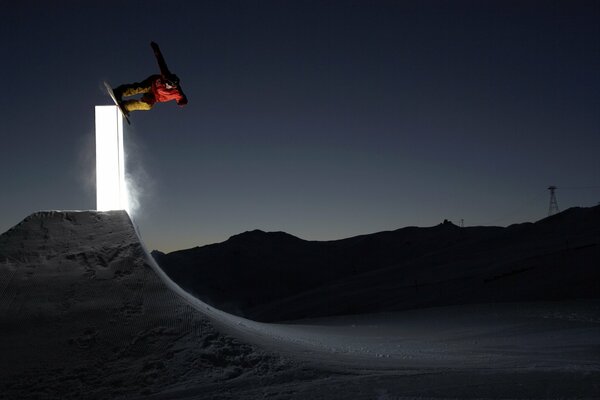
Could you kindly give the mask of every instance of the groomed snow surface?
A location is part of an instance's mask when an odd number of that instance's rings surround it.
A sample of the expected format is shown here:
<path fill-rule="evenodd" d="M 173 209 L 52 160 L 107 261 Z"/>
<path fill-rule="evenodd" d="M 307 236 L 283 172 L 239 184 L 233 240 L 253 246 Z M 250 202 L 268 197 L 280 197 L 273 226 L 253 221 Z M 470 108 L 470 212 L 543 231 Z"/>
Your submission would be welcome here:
<path fill-rule="evenodd" d="M 0 236 L 0 398 L 13 399 L 115 399 L 413 399 L 484 398 L 600 398 L 600 300 L 536 303 L 481 304 L 297 321 L 286 324 L 258 323 L 218 311 L 178 288 L 149 257 L 125 212 L 38 212 Z"/>

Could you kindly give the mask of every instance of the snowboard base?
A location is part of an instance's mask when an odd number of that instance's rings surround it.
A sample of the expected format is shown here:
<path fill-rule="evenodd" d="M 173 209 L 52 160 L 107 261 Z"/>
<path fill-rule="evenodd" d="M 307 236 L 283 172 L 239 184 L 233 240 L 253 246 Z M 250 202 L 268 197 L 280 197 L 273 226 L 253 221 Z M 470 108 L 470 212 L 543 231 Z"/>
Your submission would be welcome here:
<path fill-rule="evenodd" d="M 118 108 L 125 119 L 130 126 L 131 123 L 127 112 L 123 107 L 118 101 L 111 86 L 106 82 L 104 82 L 105 87 L 107 92 L 115 104 Z"/>

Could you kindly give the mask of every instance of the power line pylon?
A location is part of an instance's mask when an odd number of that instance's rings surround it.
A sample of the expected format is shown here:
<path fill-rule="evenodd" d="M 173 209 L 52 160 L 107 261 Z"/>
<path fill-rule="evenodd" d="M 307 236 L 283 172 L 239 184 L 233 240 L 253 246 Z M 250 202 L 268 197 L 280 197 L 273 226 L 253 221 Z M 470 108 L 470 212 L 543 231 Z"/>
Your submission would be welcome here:
<path fill-rule="evenodd" d="M 548 216 L 554 215 L 555 214 L 559 212 L 559 210 L 556 198 L 555 191 L 558 188 L 555 186 L 551 186 L 547 188 L 550 192 L 550 196 L 549 209 Z"/>

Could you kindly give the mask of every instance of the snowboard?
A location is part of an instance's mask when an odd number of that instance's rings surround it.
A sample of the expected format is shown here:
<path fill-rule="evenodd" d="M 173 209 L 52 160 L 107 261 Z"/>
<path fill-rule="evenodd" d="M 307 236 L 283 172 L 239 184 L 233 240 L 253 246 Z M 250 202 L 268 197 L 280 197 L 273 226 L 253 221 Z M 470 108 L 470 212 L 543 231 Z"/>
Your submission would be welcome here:
<path fill-rule="evenodd" d="M 107 92 L 115 104 L 119 109 L 121 113 L 129 125 L 131 124 L 129 117 L 127 112 L 123 107 L 118 101 L 111 86 L 106 82 L 104 82 L 105 87 Z"/>
<path fill-rule="evenodd" d="M 156 59 L 159 66 L 160 72 L 163 79 L 167 79 L 167 78 L 172 75 L 165 61 L 161 51 L 157 43 L 153 42 L 151 42 L 151 46 L 153 50 Z"/>

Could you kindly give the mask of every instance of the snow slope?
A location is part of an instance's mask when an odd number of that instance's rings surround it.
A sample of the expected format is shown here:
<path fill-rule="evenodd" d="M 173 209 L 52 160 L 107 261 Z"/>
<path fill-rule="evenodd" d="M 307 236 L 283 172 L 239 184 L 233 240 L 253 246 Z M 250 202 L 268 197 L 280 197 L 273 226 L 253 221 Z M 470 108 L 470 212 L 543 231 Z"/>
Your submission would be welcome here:
<path fill-rule="evenodd" d="M 528 398 L 596 398 L 600 396 L 600 308 L 597 301 L 462 306 L 328 319 L 299 321 L 294 324 L 268 324 L 255 322 L 218 311 L 181 290 L 147 255 L 126 212 L 41 212 L 32 215 L 0 237 L 0 399 L 43 398 L 257 399 L 262 398 L 287 399 Z"/>
<path fill-rule="evenodd" d="M 284 379 L 303 379 L 304 373 L 293 363 L 235 340 L 216 331 L 206 317 L 197 312 L 173 292 L 166 287 L 146 262 L 146 256 L 127 214 L 123 212 L 41 212 L 32 215 L 0 237 L 0 398 L 127 398 L 195 386 L 208 387 L 207 392 L 218 390 L 209 388 L 237 377 L 243 389 L 279 380 L 278 375 L 292 375 Z"/>

